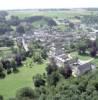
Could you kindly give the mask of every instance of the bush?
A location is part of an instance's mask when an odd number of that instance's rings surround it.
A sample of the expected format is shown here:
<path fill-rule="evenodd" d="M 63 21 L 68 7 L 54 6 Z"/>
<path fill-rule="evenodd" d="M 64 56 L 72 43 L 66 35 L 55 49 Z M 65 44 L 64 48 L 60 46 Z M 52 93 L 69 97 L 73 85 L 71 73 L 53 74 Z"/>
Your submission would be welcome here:
<path fill-rule="evenodd" d="M 0 78 L 4 78 L 5 77 L 5 73 L 3 72 L 4 70 L 3 65 L 4 64 L 0 63 Z"/>
<path fill-rule="evenodd" d="M 7 69 L 7 74 L 11 74 L 11 69 Z"/>
<path fill-rule="evenodd" d="M 38 76 L 37 74 L 34 78 L 33 76 L 34 86 L 36 87 L 45 86 L 45 81 L 42 77 L 42 76 L 38 74 Z"/>
<path fill-rule="evenodd" d="M 0 95 L 0 100 L 4 100 L 2 95 Z"/>
<path fill-rule="evenodd" d="M 0 61 L 0 72 L 3 72 L 4 68 L 3 70 L 3 65 Z"/>
<path fill-rule="evenodd" d="M 24 52 L 22 53 L 21 54 L 21 60 L 24 61 L 26 60 L 26 53 Z"/>
<path fill-rule="evenodd" d="M 92 48 L 90 52 L 91 56 L 94 57 L 96 56 L 97 52 L 96 53 L 96 48 Z"/>
<path fill-rule="evenodd" d="M 63 68 L 63 67 L 59 69 L 60 73 L 66 78 L 68 78 L 72 75 L 72 71 L 70 67 L 67 65 Z"/>
<path fill-rule="evenodd" d="M 22 64 L 22 58 L 20 54 L 16 54 L 15 58 L 16 64 L 17 66 L 21 66 Z"/>
<path fill-rule="evenodd" d="M 3 68 L 8 69 L 12 68 L 11 67 L 11 64 L 9 60 L 8 59 L 4 59 L 2 60 Z"/>
<path fill-rule="evenodd" d="M 15 59 L 12 59 L 10 62 L 12 68 L 16 67 L 16 64 Z"/>
<path fill-rule="evenodd" d="M 26 56 L 28 57 L 32 57 L 33 55 L 32 51 L 28 51 L 27 53 L 26 51 Z"/>
<path fill-rule="evenodd" d="M 58 67 L 55 63 L 53 64 L 48 64 L 48 67 L 47 65 L 46 70 L 48 75 L 52 74 L 52 72 L 56 71 Z"/>
<path fill-rule="evenodd" d="M 44 60 L 46 60 L 46 59 L 48 56 L 46 50 L 44 50 L 46 49 L 42 50 L 41 55 Z"/>
<path fill-rule="evenodd" d="M 15 66 L 13 69 L 13 73 L 18 73 L 19 71 Z"/>
<path fill-rule="evenodd" d="M 17 92 L 16 97 L 17 99 L 15 100 L 29 100 L 30 99 L 31 100 L 35 99 L 35 94 L 33 90 L 34 89 L 28 88 L 30 87 L 26 87 L 21 89 Z"/>
<path fill-rule="evenodd" d="M 50 86 L 52 85 L 56 86 L 57 84 L 60 80 L 60 78 L 61 78 L 59 73 L 57 72 L 53 72 L 52 74 L 48 76 L 47 81 Z"/>
<path fill-rule="evenodd" d="M 6 76 L 4 72 L 1 72 L 0 74 L 0 78 L 5 78 L 5 76 Z"/>
<path fill-rule="evenodd" d="M 43 60 L 41 56 L 40 55 L 40 54 L 35 53 L 34 57 L 33 58 L 34 62 L 37 62 L 39 64 L 43 63 Z"/>

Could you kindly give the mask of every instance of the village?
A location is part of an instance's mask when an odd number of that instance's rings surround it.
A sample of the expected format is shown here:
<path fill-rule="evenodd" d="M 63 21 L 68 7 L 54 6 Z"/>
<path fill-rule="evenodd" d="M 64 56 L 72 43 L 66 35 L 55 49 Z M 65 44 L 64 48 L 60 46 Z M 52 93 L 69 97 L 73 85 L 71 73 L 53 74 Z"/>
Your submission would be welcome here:
<path fill-rule="evenodd" d="M 71 87 L 73 89 L 72 85 L 78 86 L 78 89 L 80 92 L 79 96 L 83 92 L 88 92 L 87 88 L 85 84 L 90 84 L 89 80 L 92 81 L 95 79 L 97 80 L 98 56 L 98 18 L 97 20 L 98 15 L 97 11 L 89 11 L 88 9 L 74 9 L 64 10 L 66 9 L 58 10 L 41 10 L 37 9 L 39 10 L 30 10 L 31 15 L 30 16 L 26 15 L 21 17 L 21 13 L 26 14 L 21 11 L 7 11 L 8 12 L 2 11 L 0 13 L 0 89 L 1 91 L 4 87 L 5 88 L 4 92 L 0 91 L 0 93 L 1 99 L 4 95 L 4 100 L 9 100 L 7 99 L 13 96 L 13 97 L 16 95 L 15 100 L 25 100 L 18 97 L 23 93 L 27 93 L 28 89 L 18 92 L 16 91 L 21 87 L 27 87 L 31 86 L 32 87 L 31 83 L 33 82 L 33 86 L 34 90 L 33 91 L 37 93 L 34 100 L 41 100 L 37 99 L 40 97 L 38 91 L 40 91 L 42 97 L 42 94 L 47 96 L 49 92 L 49 95 L 52 88 L 55 91 L 54 94 L 57 95 L 56 92 L 60 93 L 61 90 L 56 90 L 55 89 L 62 89 L 65 91 L 69 91 Z M 12 92 L 8 93 L 7 90 L 12 87 L 14 92 Z M 95 83 L 91 82 L 93 83 L 97 92 L 97 86 L 94 84 L 98 82 L 94 81 Z M 54 96 L 53 99 L 48 99 L 51 100 L 64 100 L 62 99 L 54 99 Z M 28 13 L 28 9 L 27 11 L 23 11 L 27 13 Z M 49 12 L 50 14 L 51 15 L 47 16 Z M 46 91 L 45 92 L 44 94 L 42 90 Z M 83 100 L 81 99 L 74 99 L 77 100 Z M 82 82 L 84 82 L 82 88 Z M 6 87 L 8 83 L 9 87 Z M 41 99 L 43 100 L 49 100 L 47 99 Z M 73 15 L 70 13 L 74 13 Z M 55 12 L 55 17 L 54 15 Z M 68 89 L 67 87 L 68 84 Z M 64 86 L 66 87 L 61 87 Z M 81 89 L 83 88 L 84 90 Z M 41 90 L 36 90 L 39 89 Z M 49 89 L 50 91 L 47 90 Z M 19 93 L 21 94 L 16 94 Z M 72 99 L 67 99 L 70 100 Z M 87 100 L 89 99 L 84 99 Z M 98 99 L 93 99 L 96 100 Z"/>
<path fill-rule="evenodd" d="M 76 57 L 77 58 L 73 58 L 70 54 L 71 53 L 67 51 L 64 47 L 66 45 L 67 47 L 71 47 L 70 46 L 73 42 L 74 44 L 78 42 L 81 38 L 85 37 L 91 41 L 93 43 L 94 40 L 95 42 L 98 37 L 98 30 L 94 29 L 91 30 L 93 31 L 86 33 L 85 32 L 83 33 L 78 34 L 75 32 L 61 32 L 57 30 L 50 30 L 52 31 L 44 29 L 43 30 L 39 29 L 41 30 L 36 30 L 32 32 L 33 33 L 29 35 L 23 34 L 23 36 L 22 37 L 18 37 L 20 38 L 24 41 L 27 41 L 27 43 L 24 42 L 22 43 L 24 48 L 26 51 L 27 53 L 29 50 L 27 45 L 32 39 L 35 40 L 40 41 L 40 43 L 45 47 L 43 48 L 49 49 L 47 55 L 48 53 L 48 58 L 51 64 L 51 59 L 54 58 L 55 62 L 58 66 L 59 67 L 63 67 L 67 65 L 65 64 L 69 64 L 69 65 L 72 70 L 72 75 L 75 77 L 77 77 L 86 73 L 87 72 L 92 70 L 92 71 L 96 69 L 96 65 L 91 63 L 91 62 L 93 59 L 93 58 L 86 61 L 84 61 Z M 75 27 L 77 30 L 81 27 L 82 27 L 80 23 L 80 25 L 78 24 L 77 26 L 77 23 Z M 16 41 L 18 38 L 17 36 Z M 63 20 L 62 22 L 64 23 Z M 60 25 L 60 22 L 59 23 Z"/>
<path fill-rule="evenodd" d="M 20 36 L 20 35 L 17 31 L 15 34 L 17 35 L 13 37 L 12 32 L 8 33 L 5 34 L 0 36 L 1 39 L 5 38 L 3 39 L 10 37 L 8 38 L 12 40 L 17 44 L 15 45 L 21 44 L 25 51 L 28 52 L 29 50 L 28 46 L 29 44 L 32 40 L 36 41 L 40 41 L 41 45 L 45 48 L 48 49 L 48 52 L 47 52 L 49 60 L 52 58 L 54 58 L 55 61 L 58 66 L 59 67 L 66 66 L 64 65 L 68 64 L 70 65 L 73 72 L 72 73 L 75 77 L 83 74 L 87 72 L 88 71 L 96 69 L 96 65 L 90 63 L 94 59 L 90 59 L 86 61 L 82 61 L 81 59 L 76 58 L 72 58 L 70 54 L 69 50 L 65 49 L 64 47 L 70 48 L 71 44 L 77 44 L 79 40 L 85 37 L 85 38 L 90 40 L 93 44 L 93 41 L 96 41 L 98 37 L 98 30 L 94 29 L 95 28 L 90 28 L 91 26 L 87 27 L 86 28 L 85 24 L 81 24 L 80 22 L 76 23 L 73 23 L 70 21 L 66 19 L 62 20 L 63 19 L 56 20 L 55 18 L 55 22 L 59 25 L 61 24 L 68 25 L 72 23 L 73 27 L 75 28 L 73 30 L 66 32 L 64 32 L 54 28 L 46 28 L 40 29 L 42 28 L 36 29 L 32 29 L 27 31 Z M 92 30 L 88 32 L 86 31 L 79 33 L 75 32 L 80 29 L 83 30 L 91 29 Z M 25 22 L 21 22 L 21 25 L 29 25 Z"/>

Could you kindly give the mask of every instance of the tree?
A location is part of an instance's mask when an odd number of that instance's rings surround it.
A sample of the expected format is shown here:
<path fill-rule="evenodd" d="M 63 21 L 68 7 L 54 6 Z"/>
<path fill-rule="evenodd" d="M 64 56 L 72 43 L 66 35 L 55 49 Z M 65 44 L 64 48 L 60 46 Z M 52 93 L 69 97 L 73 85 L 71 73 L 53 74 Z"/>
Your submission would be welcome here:
<path fill-rule="evenodd" d="M 50 75 L 48 75 L 47 80 L 48 84 L 51 86 L 52 85 L 56 86 L 60 79 L 60 74 L 58 72 L 54 72 Z"/>
<path fill-rule="evenodd" d="M 37 74 L 37 75 L 33 77 L 34 85 L 36 87 L 45 86 L 45 80 L 43 79 L 41 75 Z"/>
<path fill-rule="evenodd" d="M 3 65 L 0 61 L 0 73 L 3 72 L 4 68 L 3 69 Z"/>
<path fill-rule="evenodd" d="M 11 64 L 12 70 L 13 68 L 13 73 L 16 73 L 20 71 L 17 69 L 17 65 L 15 59 L 12 58 L 10 62 Z"/>
<path fill-rule="evenodd" d="M 81 40 L 78 45 L 79 54 L 85 54 L 86 48 L 87 50 L 87 44 L 86 46 L 85 40 Z"/>
<path fill-rule="evenodd" d="M 72 71 L 69 65 L 66 65 L 64 68 L 62 66 L 59 70 L 60 72 L 65 78 L 69 78 L 72 74 Z"/>
<path fill-rule="evenodd" d="M 11 19 L 9 21 L 10 25 L 16 26 L 20 24 L 20 20 L 18 16 L 11 16 Z"/>
<path fill-rule="evenodd" d="M 48 75 L 53 74 L 51 73 L 57 71 L 57 67 L 58 68 L 56 64 L 55 63 L 53 64 L 48 64 L 46 68 L 47 74 Z"/>
<path fill-rule="evenodd" d="M 0 100 L 4 100 L 2 95 L 0 95 Z"/>
<path fill-rule="evenodd" d="M 77 46 L 73 43 L 71 43 L 70 47 L 71 49 L 75 49 L 76 47 Z"/>
<path fill-rule="evenodd" d="M 24 27 L 20 25 L 20 26 L 17 27 L 16 30 L 18 33 L 25 33 L 25 31 Z"/>
<path fill-rule="evenodd" d="M 5 17 L 8 15 L 7 11 L 0 11 L 0 16 Z"/>
<path fill-rule="evenodd" d="M 92 47 L 90 53 L 92 57 L 95 57 L 97 52 L 96 53 L 96 48 L 94 47 Z"/>
<path fill-rule="evenodd" d="M 0 78 L 4 78 L 5 77 L 5 73 L 3 72 L 4 70 L 2 62 L 0 62 Z"/>
<path fill-rule="evenodd" d="M 40 52 L 35 52 L 33 58 L 34 62 L 36 62 L 40 64 L 43 63 L 43 62 Z"/>
<path fill-rule="evenodd" d="M 45 19 L 48 21 L 48 26 L 53 27 L 51 26 L 56 26 L 57 24 L 56 23 L 53 19 L 49 18 Z"/>
<path fill-rule="evenodd" d="M 14 44 L 13 40 L 8 38 L 9 37 L 4 37 L 6 38 L 2 38 L 0 41 L 2 44 L 3 45 L 0 45 L 1 46 L 3 47 L 4 46 L 10 47 L 14 45 Z"/>
<path fill-rule="evenodd" d="M 3 68 L 6 69 L 10 69 L 11 67 L 10 61 L 7 59 L 2 59 L 1 61 L 3 65 Z"/>
<path fill-rule="evenodd" d="M 1 35 L 6 33 L 7 32 L 13 31 L 14 30 L 10 27 L 11 26 L 6 23 L 0 23 L 0 33 Z"/>
<path fill-rule="evenodd" d="M 75 27 L 74 28 L 74 23 L 69 23 L 70 28 L 74 29 Z"/>
<path fill-rule="evenodd" d="M 48 57 L 46 49 L 43 49 L 41 53 L 42 58 L 46 60 L 47 56 Z"/>
<path fill-rule="evenodd" d="M 22 59 L 20 54 L 16 54 L 15 59 L 17 66 L 18 66 L 22 65 Z"/>
<path fill-rule="evenodd" d="M 88 84 L 86 88 L 86 91 L 88 95 L 90 95 L 94 92 L 92 91 L 95 91 L 95 87 L 92 85 Z"/>
<path fill-rule="evenodd" d="M 98 82 L 96 80 L 95 82 L 94 80 L 93 85 L 96 89 L 98 92 Z"/>
<path fill-rule="evenodd" d="M 96 48 L 98 51 L 98 36 L 96 36 Z"/>
<path fill-rule="evenodd" d="M 86 88 L 88 84 L 88 79 L 86 80 L 81 80 L 81 81 L 78 86 L 78 88 L 81 92 L 85 92 Z"/>

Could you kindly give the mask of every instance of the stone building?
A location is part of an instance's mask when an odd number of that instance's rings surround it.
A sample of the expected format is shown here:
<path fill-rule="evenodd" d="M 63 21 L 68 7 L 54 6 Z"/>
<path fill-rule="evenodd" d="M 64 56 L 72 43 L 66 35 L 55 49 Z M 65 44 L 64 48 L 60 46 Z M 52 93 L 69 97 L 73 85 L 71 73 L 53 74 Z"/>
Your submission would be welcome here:
<path fill-rule="evenodd" d="M 91 62 L 84 62 L 84 63 L 78 60 L 77 61 L 75 64 L 74 62 L 72 66 L 71 64 L 72 71 L 72 75 L 75 77 L 81 76 L 82 75 L 89 71 L 95 70 L 96 68 L 96 66 L 95 65 L 90 63 Z"/>

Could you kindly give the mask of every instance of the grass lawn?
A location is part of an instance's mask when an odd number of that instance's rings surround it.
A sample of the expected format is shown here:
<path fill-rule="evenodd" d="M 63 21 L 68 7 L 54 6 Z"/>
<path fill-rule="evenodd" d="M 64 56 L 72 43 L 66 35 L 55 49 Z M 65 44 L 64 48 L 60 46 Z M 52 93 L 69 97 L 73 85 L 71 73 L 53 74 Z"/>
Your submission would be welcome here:
<path fill-rule="evenodd" d="M 83 55 L 79 55 L 78 52 L 73 52 L 71 53 L 70 53 L 73 58 L 76 57 L 77 57 L 82 60 L 88 60 L 92 58 L 91 56 L 85 54 Z"/>
<path fill-rule="evenodd" d="M 5 57 L 6 54 L 6 56 L 12 54 L 12 51 L 10 47 L 0 47 L 0 58 Z"/>
<path fill-rule="evenodd" d="M 73 52 L 71 53 L 70 53 L 72 57 L 77 57 L 82 60 L 88 60 L 92 58 L 91 56 L 87 55 L 78 55 L 78 52 Z M 92 63 L 96 65 L 97 69 L 98 67 L 98 57 L 95 57 L 93 61 L 91 61 Z"/>
<path fill-rule="evenodd" d="M 94 57 L 96 58 L 91 62 L 94 63 L 98 68 L 98 57 Z"/>
<path fill-rule="evenodd" d="M 14 74 L 13 73 L 11 74 L 6 76 L 5 79 L 1 79 L 0 82 L 0 94 L 4 96 L 4 100 L 8 100 L 8 98 L 16 96 L 15 95 L 17 90 L 18 90 L 23 87 L 30 87 L 34 88 L 32 78 L 33 76 L 39 73 L 42 74 L 44 71 L 45 73 L 46 62 L 40 65 L 36 64 L 34 64 L 33 62 L 32 67 L 31 69 L 28 65 L 31 63 L 29 63 L 30 61 L 29 57 L 25 62 L 24 66 L 19 68 L 19 71 L 21 72 Z"/>

